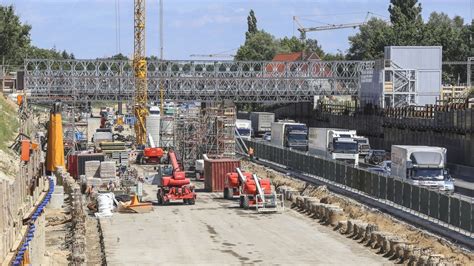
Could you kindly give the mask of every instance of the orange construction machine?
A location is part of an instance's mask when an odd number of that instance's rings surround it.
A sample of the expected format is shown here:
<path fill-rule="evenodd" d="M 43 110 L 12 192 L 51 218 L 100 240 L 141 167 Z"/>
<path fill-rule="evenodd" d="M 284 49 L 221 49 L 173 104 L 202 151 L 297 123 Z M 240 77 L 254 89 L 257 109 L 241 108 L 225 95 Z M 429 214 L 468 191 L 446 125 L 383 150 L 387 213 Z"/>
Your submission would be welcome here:
<path fill-rule="evenodd" d="M 174 151 L 170 150 L 168 153 L 169 160 L 171 163 L 171 165 L 161 165 L 159 169 L 158 178 L 158 189 L 157 194 L 158 204 L 163 205 L 167 205 L 171 201 L 179 200 L 183 200 L 183 203 L 192 205 L 195 204 L 196 195 L 194 191 L 194 186 L 190 184 L 190 180 L 185 176 L 185 172 L 180 169 L 176 155 Z"/>
<path fill-rule="evenodd" d="M 235 172 L 227 174 L 225 180 L 224 197 L 231 200 L 235 194 L 239 196 L 239 204 L 241 208 L 248 209 L 251 207 L 255 207 L 257 211 L 276 211 L 283 208 L 283 199 L 281 195 L 276 194 L 272 187 L 270 179 L 266 178 L 259 178 L 254 174 L 246 172 L 244 173 L 238 167 Z"/>
<path fill-rule="evenodd" d="M 142 152 L 140 150 L 137 156 L 136 162 L 140 164 L 159 164 L 164 155 L 164 153 L 163 149 L 155 146 L 155 143 L 151 135 L 148 135 L 148 146 L 150 147 L 145 147 Z"/>

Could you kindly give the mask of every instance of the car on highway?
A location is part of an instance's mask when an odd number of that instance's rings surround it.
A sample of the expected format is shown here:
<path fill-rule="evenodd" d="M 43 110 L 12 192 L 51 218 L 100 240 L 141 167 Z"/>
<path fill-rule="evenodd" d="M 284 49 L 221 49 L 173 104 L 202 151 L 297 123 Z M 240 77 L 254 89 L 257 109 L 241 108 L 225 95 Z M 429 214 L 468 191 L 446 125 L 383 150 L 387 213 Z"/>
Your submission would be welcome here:
<path fill-rule="evenodd" d="M 368 170 L 369 172 L 376 173 L 382 175 L 388 176 L 389 174 L 385 171 L 386 170 L 380 167 L 370 167 L 365 170 Z"/>
<path fill-rule="evenodd" d="M 266 132 L 262 137 L 263 140 L 267 141 L 271 141 L 271 133 L 270 132 Z"/>
<path fill-rule="evenodd" d="M 383 161 L 380 166 L 380 167 L 386 171 L 386 173 L 390 174 L 391 172 L 391 161 L 389 160 L 385 160 L 387 161 Z"/>
<path fill-rule="evenodd" d="M 367 164 L 379 165 L 381 163 L 385 160 L 387 154 L 385 150 L 375 150 L 371 149 L 373 150 L 369 150 L 368 155 L 364 158 L 364 162 Z"/>

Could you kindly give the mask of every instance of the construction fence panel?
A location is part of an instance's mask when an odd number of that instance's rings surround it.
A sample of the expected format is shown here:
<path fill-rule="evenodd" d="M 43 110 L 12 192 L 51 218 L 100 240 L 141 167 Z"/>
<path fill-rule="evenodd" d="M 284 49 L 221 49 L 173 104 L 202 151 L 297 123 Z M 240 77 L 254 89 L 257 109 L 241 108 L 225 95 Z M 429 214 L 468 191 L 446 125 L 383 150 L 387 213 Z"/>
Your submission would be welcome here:
<path fill-rule="evenodd" d="M 394 202 L 394 191 L 395 193 L 394 186 L 394 179 L 393 177 L 389 177 L 388 179 L 387 177 L 387 197 L 386 199 L 390 201 Z"/>
<path fill-rule="evenodd" d="M 335 174 L 336 165 L 335 161 L 328 161 L 329 170 L 328 174 L 329 173 L 328 179 L 332 181 L 335 181 L 335 176 L 336 172 Z"/>
<path fill-rule="evenodd" d="M 457 198 L 451 197 L 450 199 L 449 214 L 450 218 L 449 219 L 449 223 L 454 226 L 459 227 L 460 227 L 460 200 Z"/>
<path fill-rule="evenodd" d="M 460 217 L 460 227 L 465 230 L 472 232 L 473 229 L 472 205 L 471 203 L 464 200 L 461 200 Z"/>
<path fill-rule="evenodd" d="M 324 162 L 326 161 L 320 158 L 317 158 L 316 163 L 317 161 L 317 176 L 322 177 L 323 177 L 324 173 Z"/>
<path fill-rule="evenodd" d="M 352 180 L 353 180 L 354 168 L 350 167 L 347 167 L 346 170 L 345 181 L 345 185 L 352 188 L 353 187 Z"/>
<path fill-rule="evenodd" d="M 429 193 L 430 194 L 429 197 L 430 197 L 429 204 L 430 211 L 429 216 L 434 218 L 439 219 L 439 193 L 436 191 L 430 190 Z"/>
<path fill-rule="evenodd" d="M 402 193 L 403 191 L 402 198 L 402 202 L 403 206 L 407 208 L 411 208 L 412 189 L 413 186 L 411 184 L 404 182 L 403 181 L 403 186 Z"/>
<path fill-rule="evenodd" d="M 371 178 L 371 195 L 374 197 L 379 198 L 379 194 L 380 190 L 379 189 L 380 175 L 375 173 L 372 173 Z"/>
<path fill-rule="evenodd" d="M 444 222 L 449 223 L 449 213 L 450 209 L 449 207 L 450 201 L 450 197 L 447 195 L 443 194 L 439 194 L 439 219 Z"/>
<path fill-rule="evenodd" d="M 411 186 L 411 191 L 412 189 L 411 196 L 411 209 L 416 211 L 420 211 L 420 188 L 417 186 Z"/>
<path fill-rule="evenodd" d="M 402 201 L 403 185 L 401 180 L 395 179 L 394 182 L 394 202 L 397 204 L 402 205 Z"/>
<path fill-rule="evenodd" d="M 383 199 L 387 199 L 387 179 L 390 178 L 382 175 L 380 175 L 379 178 L 379 198 Z"/>
<path fill-rule="evenodd" d="M 420 188 L 420 212 L 426 215 L 429 215 L 429 211 L 430 211 L 429 207 L 430 203 L 430 194 L 428 189 L 424 188 Z"/>

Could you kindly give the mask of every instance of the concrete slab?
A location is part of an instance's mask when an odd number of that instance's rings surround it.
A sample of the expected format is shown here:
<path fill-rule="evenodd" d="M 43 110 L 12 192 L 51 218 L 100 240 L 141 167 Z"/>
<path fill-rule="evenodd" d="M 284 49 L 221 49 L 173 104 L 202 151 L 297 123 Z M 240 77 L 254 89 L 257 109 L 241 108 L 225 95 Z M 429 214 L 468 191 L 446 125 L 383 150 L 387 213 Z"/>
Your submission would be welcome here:
<path fill-rule="evenodd" d="M 370 265 L 391 264 L 389 261 L 378 255 L 352 240 L 346 238 L 338 233 L 295 211 L 287 209 L 282 214 L 259 214 L 252 210 L 245 211 L 238 208 L 238 201 L 230 201 L 222 199 L 222 195 L 213 193 L 199 193 L 196 205 L 192 206 L 177 204 L 166 206 L 155 206 L 153 212 L 145 214 L 116 214 L 112 217 L 101 219 L 107 263 L 111 265 L 155 265 L 198 264 L 215 265 L 248 263 L 253 264 L 281 264 L 304 265 L 327 264 L 350 265 Z M 150 185 L 144 185 L 150 199 L 155 197 Z"/>

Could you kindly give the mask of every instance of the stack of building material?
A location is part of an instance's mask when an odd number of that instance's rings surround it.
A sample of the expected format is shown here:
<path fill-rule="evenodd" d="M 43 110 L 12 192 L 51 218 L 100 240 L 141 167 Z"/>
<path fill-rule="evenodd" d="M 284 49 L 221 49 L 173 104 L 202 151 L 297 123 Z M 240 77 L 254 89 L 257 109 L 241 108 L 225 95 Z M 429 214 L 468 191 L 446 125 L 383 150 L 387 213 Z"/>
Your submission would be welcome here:
<path fill-rule="evenodd" d="M 114 151 L 112 154 L 112 160 L 116 161 L 118 163 L 127 163 L 129 159 L 129 152 L 127 151 Z"/>
<path fill-rule="evenodd" d="M 102 161 L 100 165 L 100 177 L 103 178 L 114 178 L 116 175 L 116 162 L 114 161 Z"/>
<path fill-rule="evenodd" d="M 95 144 L 98 144 L 102 142 L 111 142 L 113 139 L 112 133 L 108 132 L 95 132 L 93 136 L 93 140 Z"/>
<path fill-rule="evenodd" d="M 86 161 L 85 164 L 85 176 L 88 177 L 93 177 L 97 178 L 100 176 L 99 173 L 99 169 L 101 165 L 101 162 L 99 161 Z"/>
<path fill-rule="evenodd" d="M 124 142 L 114 141 L 116 142 L 102 142 L 99 144 L 102 151 L 122 151 L 126 149 L 125 144 Z"/>

